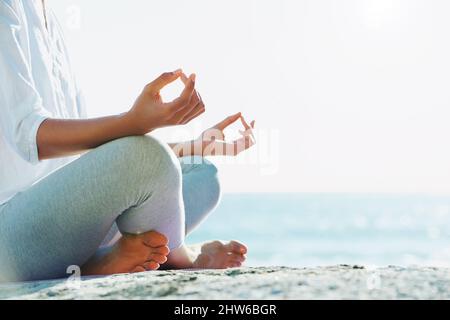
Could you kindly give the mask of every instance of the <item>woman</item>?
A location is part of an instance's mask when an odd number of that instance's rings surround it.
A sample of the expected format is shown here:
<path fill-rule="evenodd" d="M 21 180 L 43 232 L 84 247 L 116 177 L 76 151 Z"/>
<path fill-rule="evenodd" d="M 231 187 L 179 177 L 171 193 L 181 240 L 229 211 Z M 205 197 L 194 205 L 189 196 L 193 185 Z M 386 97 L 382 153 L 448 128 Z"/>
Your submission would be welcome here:
<path fill-rule="evenodd" d="M 252 130 L 255 124 L 248 125 L 240 114 L 234 115 L 203 133 L 200 138 L 193 141 L 167 145 L 146 134 L 163 127 L 187 124 L 205 111 L 204 103 L 195 88 L 196 75 L 186 76 L 181 70 L 165 73 L 146 86 L 130 110 L 122 115 L 86 120 L 82 99 L 73 77 L 61 31 L 52 13 L 46 10 L 44 0 L 0 0 L 0 258 L 1 264 L 0 281 L 18 281 L 64 277 L 69 266 L 80 266 L 84 275 L 101 275 L 171 268 L 221 268 L 238 267 L 244 262 L 247 248 L 239 242 L 222 243 L 217 241 L 203 244 L 198 254 L 182 243 L 184 239 L 213 209 L 219 201 L 220 191 L 216 168 L 202 157 L 212 155 L 235 155 L 253 145 Z M 170 102 L 163 102 L 159 93 L 161 89 L 178 79 L 184 82 L 185 88 L 178 98 Z M 240 139 L 231 143 L 224 142 L 223 129 L 240 119 L 245 128 Z"/>

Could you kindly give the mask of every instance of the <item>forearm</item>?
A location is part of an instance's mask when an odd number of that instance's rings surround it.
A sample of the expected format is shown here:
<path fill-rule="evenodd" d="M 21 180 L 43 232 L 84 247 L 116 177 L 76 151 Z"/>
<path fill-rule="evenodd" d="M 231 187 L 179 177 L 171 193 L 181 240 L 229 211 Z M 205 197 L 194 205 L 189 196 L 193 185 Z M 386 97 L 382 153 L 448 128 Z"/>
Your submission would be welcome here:
<path fill-rule="evenodd" d="M 125 114 L 121 115 L 105 117 L 101 118 L 81 120 L 46 119 L 41 125 L 38 131 L 37 140 L 39 155 L 39 159 L 42 160 L 79 154 L 99 146 L 110 141 L 127 136 L 136 135 L 133 129 L 132 123 Z"/>
<path fill-rule="evenodd" d="M 204 112 L 204 105 L 195 89 L 195 74 L 184 80 L 185 88 L 179 97 L 170 102 L 163 102 L 159 91 L 169 84 L 175 81 L 183 75 L 181 69 L 176 71 L 163 74 L 158 78 L 146 86 L 134 104 L 130 111 L 122 115 L 86 120 L 69 120 L 47 119 L 41 124 L 36 138 L 40 160 L 62 157 L 78 154 L 97 147 L 109 141 L 128 136 L 144 135 L 156 129 L 170 126 L 186 124 Z"/>

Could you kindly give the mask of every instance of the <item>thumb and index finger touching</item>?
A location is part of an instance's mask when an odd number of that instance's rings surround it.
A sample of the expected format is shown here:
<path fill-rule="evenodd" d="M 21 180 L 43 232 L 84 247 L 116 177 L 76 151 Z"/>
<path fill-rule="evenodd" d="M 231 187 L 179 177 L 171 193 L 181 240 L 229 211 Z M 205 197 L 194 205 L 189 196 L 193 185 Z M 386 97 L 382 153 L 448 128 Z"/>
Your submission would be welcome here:
<path fill-rule="evenodd" d="M 193 92 L 195 87 L 196 76 L 197 75 L 193 74 L 188 77 L 183 73 L 182 69 L 178 69 L 172 72 L 166 72 L 162 74 L 148 85 L 148 88 L 151 93 L 159 93 L 163 88 L 179 79 L 183 81 L 185 87 L 180 97 L 188 95 L 190 96 Z"/>
<path fill-rule="evenodd" d="M 226 119 L 214 126 L 215 129 L 218 129 L 223 131 L 225 129 L 236 122 L 236 121 L 241 120 L 241 122 L 245 130 L 244 132 L 240 131 L 242 133 L 248 133 L 252 134 L 252 131 L 255 127 L 255 121 L 252 121 L 249 125 L 240 111 L 239 113 L 236 114 L 228 117 Z"/>
<path fill-rule="evenodd" d="M 214 126 L 213 128 L 220 130 L 224 130 L 225 129 L 234 123 L 242 117 L 242 113 L 239 112 L 239 113 L 232 115 L 228 117 Z"/>
<path fill-rule="evenodd" d="M 179 79 L 184 83 L 185 87 L 183 91 L 180 96 L 170 103 L 174 105 L 182 107 L 184 105 L 189 102 L 190 99 L 195 90 L 196 75 L 194 73 L 188 77 L 180 68 L 172 72 L 168 72 L 164 73 L 152 82 L 149 85 L 149 90 L 153 93 L 159 93 L 163 88 Z M 251 130 L 255 127 L 255 121 L 252 121 L 250 125 L 246 121 L 240 112 L 230 116 L 225 119 L 214 126 L 214 128 L 222 131 L 240 119 L 246 131 Z"/>
<path fill-rule="evenodd" d="M 181 69 L 178 69 L 172 72 L 166 72 L 162 74 L 156 79 L 149 84 L 149 90 L 153 93 L 158 93 L 165 87 L 170 84 L 174 82 L 181 77 L 182 71 Z"/>

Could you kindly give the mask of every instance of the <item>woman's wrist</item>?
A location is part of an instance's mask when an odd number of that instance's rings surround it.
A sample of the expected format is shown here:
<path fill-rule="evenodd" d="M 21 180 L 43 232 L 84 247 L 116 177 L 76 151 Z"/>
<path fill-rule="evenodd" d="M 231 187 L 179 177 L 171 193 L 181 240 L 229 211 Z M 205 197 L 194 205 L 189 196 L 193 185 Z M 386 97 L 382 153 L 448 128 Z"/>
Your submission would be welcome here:
<path fill-rule="evenodd" d="M 152 131 L 154 131 L 150 128 L 143 128 L 143 127 L 140 123 L 140 122 L 133 113 L 129 111 L 129 112 L 124 113 L 117 116 L 120 120 L 121 125 L 122 129 L 126 134 L 128 136 L 135 136 L 144 135 Z"/>

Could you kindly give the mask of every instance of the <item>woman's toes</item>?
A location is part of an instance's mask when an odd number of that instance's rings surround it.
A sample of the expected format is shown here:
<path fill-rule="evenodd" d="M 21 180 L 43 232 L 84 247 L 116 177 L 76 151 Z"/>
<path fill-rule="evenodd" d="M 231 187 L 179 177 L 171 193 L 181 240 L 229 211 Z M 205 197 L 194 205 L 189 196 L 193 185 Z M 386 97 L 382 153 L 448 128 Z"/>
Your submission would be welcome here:
<path fill-rule="evenodd" d="M 202 253 L 208 253 L 212 252 L 221 251 L 223 250 L 224 246 L 221 241 L 216 240 L 208 243 L 205 243 L 201 248 Z"/>
<path fill-rule="evenodd" d="M 242 266 L 242 263 L 238 261 L 232 261 L 231 263 L 230 261 L 229 267 L 232 268 L 238 268 Z"/>
<path fill-rule="evenodd" d="M 156 254 L 158 253 L 152 253 L 148 258 L 148 259 L 156 262 L 160 264 L 165 264 L 163 263 L 167 262 L 167 258 L 166 255 Z"/>
<path fill-rule="evenodd" d="M 144 262 L 143 268 L 148 271 L 157 270 L 160 268 L 160 264 L 154 261 L 149 261 L 145 263 Z"/>
<path fill-rule="evenodd" d="M 166 256 L 170 253 L 170 250 L 168 246 L 160 246 L 162 247 L 152 248 L 152 253 L 155 253 Z"/>
<path fill-rule="evenodd" d="M 243 255 L 242 254 L 230 253 L 229 256 L 229 260 L 232 261 L 236 261 L 241 263 L 245 261 L 246 259 L 247 258 Z"/>
<path fill-rule="evenodd" d="M 131 272 L 132 273 L 139 273 L 144 272 L 146 271 L 144 267 L 140 266 L 138 266 L 134 268 Z"/>
<path fill-rule="evenodd" d="M 229 252 L 233 252 L 235 253 L 242 254 L 242 255 L 247 253 L 247 247 L 243 244 L 237 241 L 230 241 L 229 243 L 225 245 L 225 246 Z"/>
<path fill-rule="evenodd" d="M 200 254 L 194 263 L 194 268 L 207 268 L 211 267 L 211 262 L 212 264 L 211 258 L 209 255 L 205 254 Z"/>
<path fill-rule="evenodd" d="M 168 245 L 168 241 L 167 237 L 162 234 L 155 231 L 150 231 L 143 235 L 143 241 L 145 245 L 149 247 L 156 248 L 163 247 Z"/>

